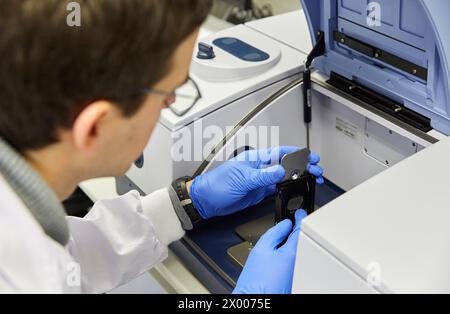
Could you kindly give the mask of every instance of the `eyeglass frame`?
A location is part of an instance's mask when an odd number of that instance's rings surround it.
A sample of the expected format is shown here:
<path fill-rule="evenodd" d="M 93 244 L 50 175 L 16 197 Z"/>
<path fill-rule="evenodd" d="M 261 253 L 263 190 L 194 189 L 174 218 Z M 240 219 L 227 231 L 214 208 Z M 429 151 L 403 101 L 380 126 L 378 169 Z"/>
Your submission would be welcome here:
<path fill-rule="evenodd" d="M 197 94 L 196 98 L 190 95 L 175 92 L 169 92 L 151 88 L 147 89 L 143 89 L 142 92 L 146 94 L 155 94 L 165 96 L 171 96 L 176 98 L 180 97 L 181 98 L 190 99 L 192 100 L 192 104 L 186 109 L 180 113 L 176 112 L 175 110 L 171 108 L 173 104 L 169 106 L 169 109 L 176 115 L 180 117 L 183 116 L 189 112 L 198 102 L 202 97 L 202 95 L 197 83 L 190 77 L 188 77 L 187 81 L 176 89 L 180 88 L 186 84 L 190 83 L 191 82 L 194 86 L 196 90 Z"/>
<path fill-rule="evenodd" d="M 181 85 L 176 89 L 178 89 L 190 82 L 194 85 L 197 93 L 196 97 L 189 95 L 182 94 L 175 92 L 177 91 L 171 92 L 163 91 L 158 89 L 150 88 L 145 88 L 141 89 L 138 93 L 132 96 L 121 96 L 119 97 L 115 96 L 109 97 L 105 97 L 105 99 L 115 100 L 118 101 L 123 100 L 127 98 L 136 96 L 141 94 L 145 95 L 146 94 L 153 94 L 165 96 L 178 98 L 178 97 L 192 100 L 192 104 L 186 109 L 180 113 L 176 112 L 173 108 L 171 108 L 173 104 L 168 107 L 173 113 L 179 117 L 183 116 L 191 110 L 198 102 L 202 98 L 202 94 L 198 85 L 191 77 L 187 77 L 189 78 Z"/>

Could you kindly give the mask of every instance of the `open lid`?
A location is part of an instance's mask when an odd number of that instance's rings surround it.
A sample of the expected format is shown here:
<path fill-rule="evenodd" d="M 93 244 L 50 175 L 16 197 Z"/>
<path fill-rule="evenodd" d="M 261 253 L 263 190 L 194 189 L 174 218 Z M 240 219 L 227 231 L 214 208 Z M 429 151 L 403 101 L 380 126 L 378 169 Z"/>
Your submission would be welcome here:
<path fill-rule="evenodd" d="M 325 38 L 326 54 L 315 61 L 314 65 L 316 69 L 329 75 L 333 72 L 359 83 L 378 92 L 431 119 L 431 127 L 450 136 L 450 29 L 447 15 L 450 10 L 450 0 L 380 0 L 373 2 L 365 0 L 301 0 L 314 42 L 318 33 L 323 31 Z"/>

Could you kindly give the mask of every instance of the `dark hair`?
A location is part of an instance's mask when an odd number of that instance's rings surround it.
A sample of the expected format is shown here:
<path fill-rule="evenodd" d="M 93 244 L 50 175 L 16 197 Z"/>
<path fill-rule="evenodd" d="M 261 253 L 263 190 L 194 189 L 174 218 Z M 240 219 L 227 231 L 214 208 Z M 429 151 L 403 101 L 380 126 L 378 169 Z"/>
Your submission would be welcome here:
<path fill-rule="evenodd" d="M 0 0 L 0 136 L 20 151 L 41 148 L 57 141 L 57 128 L 71 128 L 75 118 L 90 101 L 135 95 L 139 89 L 151 87 L 165 76 L 170 70 L 173 53 L 179 44 L 204 22 L 211 7 L 211 0 L 76 0 L 81 9 L 81 27 L 69 26 L 66 19 L 70 13 L 67 6 L 70 1 L 60 0 Z M 142 105 L 143 99 L 141 95 L 125 101 L 116 103 L 126 116 L 134 114 Z"/>

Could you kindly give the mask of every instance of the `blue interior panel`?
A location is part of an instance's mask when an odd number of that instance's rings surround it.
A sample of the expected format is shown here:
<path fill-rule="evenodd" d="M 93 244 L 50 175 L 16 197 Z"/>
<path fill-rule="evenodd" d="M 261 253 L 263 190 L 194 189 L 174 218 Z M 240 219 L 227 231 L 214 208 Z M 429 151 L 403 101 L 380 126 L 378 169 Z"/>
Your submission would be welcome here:
<path fill-rule="evenodd" d="M 418 1 L 412 0 L 379 0 L 376 2 L 365 0 L 339 0 L 338 9 L 340 17 L 361 26 L 374 29 L 368 25 L 367 20 L 373 17 L 377 17 L 375 20 L 381 24 L 376 31 L 404 43 L 423 50 L 425 49 L 426 19 Z M 373 3 L 378 4 L 380 9 L 379 14 L 375 13 L 376 7 Z"/>
<path fill-rule="evenodd" d="M 301 0 L 311 32 L 312 40 L 316 43 L 316 34 L 320 31 L 325 33 L 326 55 L 315 60 L 314 67 L 327 75 L 335 72 L 349 79 L 357 81 L 429 118 L 433 128 L 450 136 L 450 31 L 448 13 L 450 9 L 450 1 L 442 0 Z M 394 64 L 387 64 L 371 55 L 365 55 L 344 44 L 335 41 L 333 35 L 335 31 L 365 44 L 374 47 L 425 70 L 424 75 L 414 75 L 414 71 L 407 72 Z"/>

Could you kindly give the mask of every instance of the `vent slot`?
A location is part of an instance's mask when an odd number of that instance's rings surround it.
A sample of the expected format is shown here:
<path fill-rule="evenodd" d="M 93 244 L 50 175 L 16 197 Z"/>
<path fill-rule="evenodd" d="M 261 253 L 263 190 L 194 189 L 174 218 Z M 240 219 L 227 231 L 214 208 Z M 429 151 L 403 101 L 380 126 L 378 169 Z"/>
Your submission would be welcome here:
<path fill-rule="evenodd" d="M 407 108 L 403 105 L 384 96 L 356 82 L 349 80 L 342 76 L 333 72 L 332 71 L 330 79 L 326 82 L 329 84 L 367 104 L 390 115 L 403 122 L 421 131 L 426 133 L 432 130 L 430 119 Z"/>

